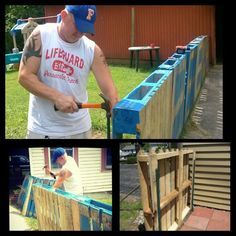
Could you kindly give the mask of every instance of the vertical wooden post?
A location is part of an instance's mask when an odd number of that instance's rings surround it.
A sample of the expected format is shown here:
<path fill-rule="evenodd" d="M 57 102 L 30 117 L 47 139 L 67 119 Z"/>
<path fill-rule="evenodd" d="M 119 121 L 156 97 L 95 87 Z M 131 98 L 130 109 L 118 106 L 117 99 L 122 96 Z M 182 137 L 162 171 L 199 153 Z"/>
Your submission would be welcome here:
<path fill-rule="evenodd" d="M 66 198 L 62 196 L 58 195 L 59 210 L 60 214 L 60 224 L 62 229 L 63 227 L 63 230 L 73 230 L 73 225 L 71 215 L 71 207 L 69 199 Z"/>
<path fill-rule="evenodd" d="M 193 210 L 194 203 L 193 205 L 194 197 L 194 186 L 195 172 L 195 165 L 196 157 L 196 153 L 194 150 L 193 155 L 193 160 L 192 175 L 192 188 L 191 195 L 191 199 L 190 208 L 192 212 Z"/>
<path fill-rule="evenodd" d="M 134 42 L 135 32 L 135 10 L 133 6 L 131 9 L 131 47 L 134 46 Z"/>
<path fill-rule="evenodd" d="M 138 171 L 140 183 L 141 196 L 143 208 L 144 216 L 144 221 L 145 227 L 147 231 L 153 230 L 153 224 L 152 213 L 151 204 L 150 187 L 147 163 L 148 159 L 147 159 L 144 161 L 139 161 L 139 157 L 142 155 L 143 156 L 145 155 L 143 150 L 140 150 L 138 154 Z M 148 157 L 147 154 L 146 157 Z"/>
<path fill-rule="evenodd" d="M 80 230 L 80 215 L 79 206 L 78 202 L 72 199 L 71 200 L 71 204 L 72 214 L 73 230 Z"/>
<path fill-rule="evenodd" d="M 13 33 L 13 42 L 14 48 L 17 48 L 16 39 L 15 33 Z"/>
<path fill-rule="evenodd" d="M 153 216 L 153 228 L 154 230 L 158 230 L 158 221 L 157 214 L 159 210 L 158 207 L 159 207 L 157 203 L 158 202 L 157 195 L 157 188 L 156 175 L 156 171 L 158 167 L 157 159 L 155 157 L 155 151 L 154 149 L 150 149 L 149 152 L 149 165 L 150 181 L 151 193 L 152 199 L 151 197 L 152 203 L 152 211 L 154 215 Z"/>
<path fill-rule="evenodd" d="M 179 227 L 182 223 L 182 219 L 183 203 L 183 193 L 182 189 L 183 179 L 183 152 L 181 148 L 179 151 L 179 187 L 178 185 L 179 189 L 179 193 L 178 197 L 179 201 L 179 208 L 178 223 Z"/>

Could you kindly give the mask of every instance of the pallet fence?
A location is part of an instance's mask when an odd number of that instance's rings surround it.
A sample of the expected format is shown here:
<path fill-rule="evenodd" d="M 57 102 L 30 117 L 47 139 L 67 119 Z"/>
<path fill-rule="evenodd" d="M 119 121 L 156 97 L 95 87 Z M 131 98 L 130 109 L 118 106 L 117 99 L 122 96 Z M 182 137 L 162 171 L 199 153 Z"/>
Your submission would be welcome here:
<path fill-rule="evenodd" d="M 50 178 L 51 179 L 44 178 L 40 178 L 33 176 L 27 175 L 26 177 L 25 175 L 24 181 L 23 181 L 20 193 L 18 197 L 17 204 L 19 208 L 21 211 L 22 215 L 30 217 L 36 217 L 35 207 L 33 195 L 32 186 L 35 183 L 41 183 L 46 185 L 51 186 L 55 183 L 55 180 Z"/>
<path fill-rule="evenodd" d="M 55 191 L 52 187 L 38 183 L 33 185 L 34 198 L 39 228 L 39 230 L 68 230 L 91 231 L 108 231 L 112 230 L 112 206 L 107 204 L 102 203 L 85 196 L 78 196 L 58 189 Z"/>
<path fill-rule="evenodd" d="M 179 138 L 186 122 L 193 108 L 209 68 L 209 41 L 207 36 L 199 36 L 193 40 L 182 49 L 177 48 L 174 54 L 160 65 L 134 89 L 130 93 L 117 103 L 113 109 L 112 124 L 112 138 L 122 138 L 124 134 L 132 134 L 141 139 L 148 138 Z"/>
<path fill-rule="evenodd" d="M 143 207 L 145 227 L 147 231 L 156 230 L 154 231 L 176 230 L 181 226 L 184 219 L 189 213 L 192 208 L 193 210 L 192 200 L 192 196 L 190 196 L 190 190 L 193 182 L 190 178 L 189 171 L 189 155 L 193 155 L 193 160 L 195 160 L 195 152 L 191 150 L 180 149 L 156 153 L 152 148 L 148 153 L 141 150 L 137 155 L 139 179 L 140 179 L 141 199 Z"/>

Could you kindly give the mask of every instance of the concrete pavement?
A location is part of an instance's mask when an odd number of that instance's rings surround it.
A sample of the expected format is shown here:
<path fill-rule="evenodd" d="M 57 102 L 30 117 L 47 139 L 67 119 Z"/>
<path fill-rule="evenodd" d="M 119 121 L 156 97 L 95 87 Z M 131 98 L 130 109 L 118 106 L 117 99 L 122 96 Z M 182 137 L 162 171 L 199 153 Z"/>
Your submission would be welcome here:
<path fill-rule="evenodd" d="M 223 65 L 213 65 L 209 70 L 195 106 L 190 118 L 187 123 L 184 131 L 181 138 L 186 139 L 223 139 Z"/>
<path fill-rule="evenodd" d="M 12 206 L 9 206 L 9 230 L 12 231 L 31 231 L 30 227 L 26 224 L 26 221 L 24 217 L 22 216 L 20 211 L 16 208 Z"/>

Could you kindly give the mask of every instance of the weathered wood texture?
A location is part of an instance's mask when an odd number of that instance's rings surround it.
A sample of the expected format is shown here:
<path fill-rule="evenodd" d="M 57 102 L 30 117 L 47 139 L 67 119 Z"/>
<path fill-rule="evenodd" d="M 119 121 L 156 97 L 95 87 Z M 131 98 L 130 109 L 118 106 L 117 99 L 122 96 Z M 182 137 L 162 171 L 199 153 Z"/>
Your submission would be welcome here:
<path fill-rule="evenodd" d="M 43 179 L 28 175 L 29 176 L 26 176 L 22 184 L 21 190 L 18 199 L 17 204 L 20 210 L 22 210 L 22 215 L 30 217 L 36 217 L 34 200 L 33 197 L 32 185 L 35 183 L 40 183 L 45 184 L 49 186 L 51 186 L 54 184 L 55 180 L 53 179 Z"/>
<path fill-rule="evenodd" d="M 97 231 L 112 230 L 112 206 L 99 202 L 87 197 L 83 196 L 79 196 L 65 192 L 61 190 L 55 190 L 51 187 L 46 186 L 39 184 L 34 184 L 33 187 L 34 198 L 38 222 L 39 228 L 41 230 L 65 230 L 92 231 Z"/>
<path fill-rule="evenodd" d="M 183 220 L 190 210 L 189 203 L 190 205 L 190 188 L 192 184 L 189 174 L 189 155 L 194 152 L 191 150 L 175 150 L 157 153 L 153 149 L 146 153 L 142 150 L 137 154 L 139 179 L 140 179 L 141 197 L 144 214 L 144 222 L 146 230 L 176 230 L 181 225 Z"/>
<path fill-rule="evenodd" d="M 196 152 L 196 157 L 194 197 L 194 205 L 197 205 L 216 208 L 226 210 L 230 210 L 230 189 L 231 185 L 230 178 L 231 178 L 230 171 L 231 162 L 230 143 L 220 142 L 210 143 L 183 143 L 184 146 L 190 148 Z M 190 176 L 192 176 L 192 155 L 190 155 Z"/>

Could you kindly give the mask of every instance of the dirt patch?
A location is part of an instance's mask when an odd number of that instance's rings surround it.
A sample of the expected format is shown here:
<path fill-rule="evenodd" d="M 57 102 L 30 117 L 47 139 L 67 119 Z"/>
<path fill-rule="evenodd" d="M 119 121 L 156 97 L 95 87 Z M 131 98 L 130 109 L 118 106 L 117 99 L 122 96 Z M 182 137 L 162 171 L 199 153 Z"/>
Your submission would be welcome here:
<path fill-rule="evenodd" d="M 98 131 L 93 131 L 92 134 L 92 139 L 105 139 L 106 137 L 102 132 Z"/>

